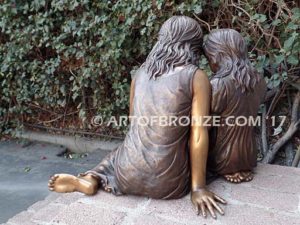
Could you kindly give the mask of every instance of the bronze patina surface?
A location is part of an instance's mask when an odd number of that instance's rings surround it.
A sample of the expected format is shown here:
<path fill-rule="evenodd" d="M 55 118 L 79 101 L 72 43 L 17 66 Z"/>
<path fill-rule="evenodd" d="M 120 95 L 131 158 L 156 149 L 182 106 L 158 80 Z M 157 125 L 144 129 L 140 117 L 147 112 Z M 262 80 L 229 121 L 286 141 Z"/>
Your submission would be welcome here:
<path fill-rule="evenodd" d="M 266 91 L 266 85 L 265 81 L 251 64 L 247 55 L 248 53 L 245 41 L 241 35 L 236 31 L 231 29 L 221 29 L 211 32 L 204 44 L 205 53 L 208 58 L 212 70 L 214 74 L 211 80 L 212 90 L 211 114 L 221 116 L 221 121 L 220 125 L 213 128 L 210 133 L 210 145 L 208 165 L 210 170 L 214 171 L 221 175 L 224 175 L 227 180 L 233 182 L 250 181 L 253 177 L 251 171 L 256 166 L 257 158 L 257 149 L 254 137 L 254 126 L 250 124 L 252 119 L 256 119 L 260 104 L 263 102 Z"/>
<path fill-rule="evenodd" d="M 192 83 L 193 77 L 197 69 L 193 64 L 173 70 L 170 74 L 159 76 L 156 80 L 150 79 L 146 72 L 143 68 L 138 71 L 135 77 L 135 95 L 133 101 L 133 117 L 131 120 L 130 129 L 122 145 L 94 169 L 87 172 L 102 179 L 105 188 L 116 194 L 124 193 L 128 194 L 143 195 L 153 198 L 168 199 L 182 197 L 188 193 L 190 188 L 190 172 L 187 146 L 189 137 L 189 127 L 185 126 L 163 126 L 158 120 L 150 121 L 151 118 L 158 118 L 163 115 L 167 117 L 174 115 L 181 117 L 189 117 L 191 112 L 192 103 Z M 154 124 L 144 125 L 138 124 L 142 122 L 146 124 L 148 122 Z M 143 118 L 143 121 L 138 120 L 133 118 Z"/>
<path fill-rule="evenodd" d="M 133 194 L 165 199 L 179 198 L 185 195 L 191 188 L 191 200 L 197 212 L 205 216 L 207 209 L 214 218 L 216 209 L 221 214 L 225 213 L 216 202 L 226 203 L 223 199 L 205 189 L 206 166 L 208 151 L 208 128 L 198 123 L 185 126 L 176 125 L 162 126 L 156 123 L 150 123 L 144 126 L 132 119 L 130 127 L 123 144 L 106 158 L 95 168 L 77 177 L 67 174 L 56 174 L 49 180 L 49 189 L 58 192 L 66 192 L 79 191 L 91 195 L 96 193 L 99 188 L 117 195 L 124 194 Z M 132 82 L 130 98 L 130 114 L 136 118 L 154 116 L 174 116 L 201 117 L 209 115 L 211 88 L 207 75 L 196 67 L 199 58 L 202 41 L 202 31 L 200 25 L 194 20 L 185 16 L 174 16 L 165 22 L 162 26 L 156 43 L 145 62 L 138 71 Z"/>

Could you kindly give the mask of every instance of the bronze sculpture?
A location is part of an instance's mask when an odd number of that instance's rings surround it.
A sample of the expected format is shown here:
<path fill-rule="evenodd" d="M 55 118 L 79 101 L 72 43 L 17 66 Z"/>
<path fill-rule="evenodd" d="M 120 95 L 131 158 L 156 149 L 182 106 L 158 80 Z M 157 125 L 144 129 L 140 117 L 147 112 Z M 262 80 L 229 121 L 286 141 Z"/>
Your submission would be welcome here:
<path fill-rule="evenodd" d="M 230 29 L 219 29 L 210 33 L 204 44 L 204 50 L 209 62 L 212 71 L 215 73 L 211 80 L 212 90 L 211 114 L 221 116 L 221 126 L 215 127 L 210 131 L 210 148 L 208 162 L 208 169 L 224 176 L 227 181 L 238 183 L 244 181 L 249 181 L 253 179 L 252 169 L 256 166 L 257 158 L 257 151 L 254 136 L 253 126 L 249 125 L 239 126 L 239 122 L 236 119 L 243 117 L 249 120 L 256 117 L 260 105 L 263 101 L 266 91 L 266 85 L 265 81 L 251 64 L 247 55 L 248 54 L 246 44 L 244 39 L 237 31 Z"/>
<path fill-rule="evenodd" d="M 68 174 L 56 174 L 49 181 L 49 190 L 59 192 L 68 192 L 79 191 L 89 195 L 95 194 L 99 188 L 116 195 L 129 194 L 140 195 L 162 199 L 171 199 L 183 197 L 191 190 L 191 200 L 197 212 L 205 216 L 207 209 L 215 219 L 215 209 L 221 214 L 225 214 L 216 202 L 227 203 L 223 199 L 206 189 L 206 166 L 208 150 L 208 128 L 197 123 L 186 126 L 173 125 L 163 126 L 155 122 L 143 126 L 136 120 L 131 120 L 130 128 L 122 145 L 115 151 L 110 154 L 97 166 L 93 169 L 76 177 Z M 211 87 L 207 75 L 196 66 L 199 59 L 202 42 L 202 31 L 200 25 L 194 20 L 185 16 L 173 16 L 162 25 L 157 42 L 150 53 L 145 62 L 137 72 L 131 84 L 130 103 L 130 114 L 137 118 L 158 116 L 199 117 L 209 115 Z M 191 146 L 188 150 L 188 140 Z"/>

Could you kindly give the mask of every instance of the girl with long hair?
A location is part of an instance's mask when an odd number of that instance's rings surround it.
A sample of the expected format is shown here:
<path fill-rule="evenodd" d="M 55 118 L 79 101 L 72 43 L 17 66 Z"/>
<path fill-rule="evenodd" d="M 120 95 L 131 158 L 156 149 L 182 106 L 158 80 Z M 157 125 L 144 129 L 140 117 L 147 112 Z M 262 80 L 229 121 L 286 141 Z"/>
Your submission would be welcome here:
<path fill-rule="evenodd" d="M 260 104 L 263 101 L 266 90 L 266 84 L 264 80 L 250 62 L 247 55 L 247 47 L 244 38 L 236 31 L 232 29 L 221 29 L 213 31 L 209 34 L 204 44 L 204 50 L 209 62 L 211 68 L 214 74 L 211 80 L 212 90 L 212 94 L 211 113 L 221 117 L 221 121 L 220 126 L 215 127 L 211 130 L 210 137 L 210 146 L 208 162 L 209 170 L 224 176 L 226 180 L 237 183 L 245 181 L 249 181 L 253 179 L 252 169 L 256 166 L 257 158 L 257 149 L 254 137 L 254 126 L 251 126 L 250 122 L 256 119 Z M 244 121 L 249 122 L 246 125 Z"/>
<path fill-rule="evenodd" d="M 169 117 L 178 117 L 187 118 L 191 116 L 200 117 L 208 115 L 210 106 L 210 85 L 206 74 L 197 67 L 202 41 L 202 31 L 200 25 L 194 20 L 185 16 L 173 16 L 162 25 L 158 36 L 158 40 L 144 63 L 136 73 L 131 85 L 130 102 L 130 113 L 132 117 L 129 130 L 122 145 L 109 155 L 98 165 L 93 169 L 82 174 L 78 177 L 67 174 L 56 174 L 49 180 L 49 190 L 59 192 L 67 192 L 78 191 L 91 195 L 96 193 L 98 188 L 116 195 L 130 194 L 146 196 L 153 198 L 166 199 L 182 198 L 191 190 L 191 200 L 196 210 L 205 217 L 207 209 L 212 216 L 216 217 L 214 210 L 222 214 L 224 213 L 216 202 L 226 203 L 223 199 L 206 189 L 206 165 L 208 149 L 208 128 L 199 124 L 187 126 L 176 125 L 172 124 L 165 126 L 150 118 Z M 147 118 L 149 123 L 144 122 Z"/>

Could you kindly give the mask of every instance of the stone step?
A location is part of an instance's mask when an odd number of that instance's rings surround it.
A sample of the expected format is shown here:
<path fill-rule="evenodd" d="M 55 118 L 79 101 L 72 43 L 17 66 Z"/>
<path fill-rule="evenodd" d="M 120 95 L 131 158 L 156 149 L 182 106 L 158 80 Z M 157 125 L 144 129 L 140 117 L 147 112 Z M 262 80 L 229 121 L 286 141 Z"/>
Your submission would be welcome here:
<path fill-rule="evenodd" d="M 236 184 L 231 184 L 221 179 L 214 181 L 209 188 L 213 191 L 226 199 L 229 203 L 225 207 L 225 216 L 218 216 L 217 220 L 210 218 L 205 219 L 198 215 L 194 212 L 188 196 L 178 200 L 157 200 L 134 196 L 125 196 L 117 197 L 100 191 L 97 195 L 90 197 L 79 193 L 61 194 L 52 193 L 44 200 L 36 203 L 23 212 L 10 219 L 6 224 L 9 225 L 47 225 L 51 224 L 80 225 L 91 225 L 89 224 L 106 225 L 114 224 L 121 225 L 156 225 L 161 224 L 166 225 L 189 224 L 187 225 L 210 224 L 276 224 L 300 224 L 300 169 L 273 165 L 259 165 L 255 171 L 255 176 L 254 180 L 248 183 Z"/>

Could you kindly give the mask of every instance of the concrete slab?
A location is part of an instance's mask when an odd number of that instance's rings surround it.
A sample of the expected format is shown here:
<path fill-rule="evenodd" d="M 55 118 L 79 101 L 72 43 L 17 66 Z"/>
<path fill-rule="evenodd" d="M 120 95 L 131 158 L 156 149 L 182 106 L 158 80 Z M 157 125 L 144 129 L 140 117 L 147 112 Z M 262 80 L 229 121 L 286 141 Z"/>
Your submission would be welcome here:
<path fill-rule="evenodd" d="M 47 188 L 47 182 L 50 176 L 56 173 L 66 173 L 77 174 L 92 168 L 94 166 L 109 152 L 106 151 L 97 151 L 92 153 L 88 153 L 87 157 L 72 160 L 56 156 L 56 155 L 64 150 L 62 147 L 54 145 L 38 143 L 33 143 L 26 147 L 22 147 L 22 145 L 16 141 L 7 141 L 5 142 L 0 142 L 0 223 L 3 223 L 18 213 L 25 210 L 34 203 L 43 199 L 50 193 Z"/>

